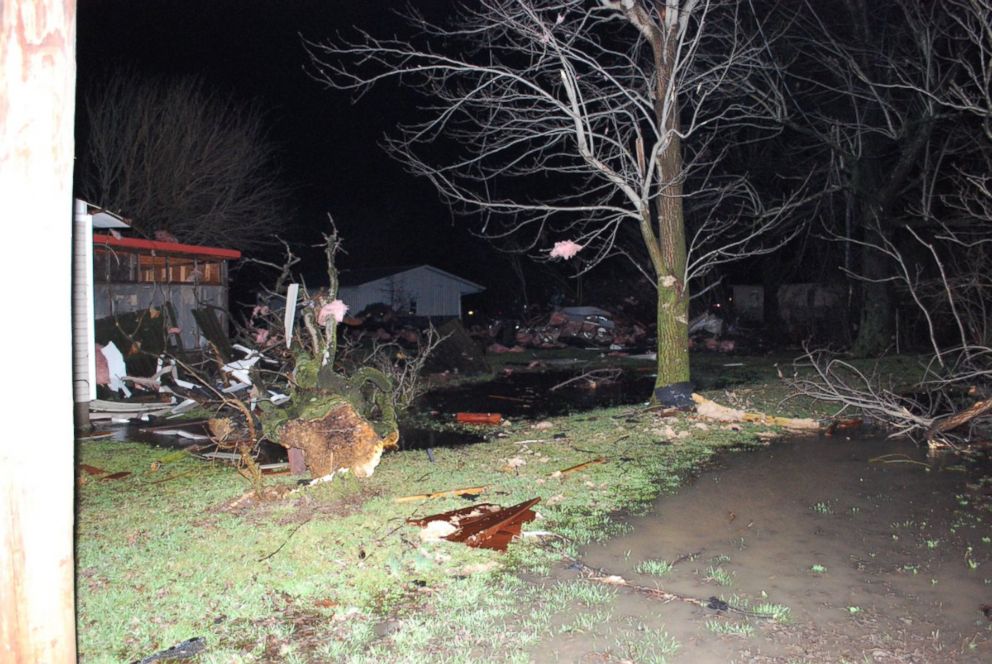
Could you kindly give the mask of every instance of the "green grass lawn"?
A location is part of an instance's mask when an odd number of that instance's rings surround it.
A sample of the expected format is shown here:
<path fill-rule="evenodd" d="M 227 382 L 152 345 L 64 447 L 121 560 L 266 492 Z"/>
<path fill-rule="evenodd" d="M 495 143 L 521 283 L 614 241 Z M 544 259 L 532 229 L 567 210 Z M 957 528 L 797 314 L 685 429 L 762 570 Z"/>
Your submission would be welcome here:
<path fill-rule="evenodd" d="M 78 631 L 80 660 L 86 662 L 130 662 L 190 638 L 205 637 L 208 646 L 197 662 L 453 661 L 526 661 L 525 651 L 582 584 L 552 592 L 521 580 L 520 573 L 540 576 L 582 544 L 623 532 L 623 512 L 643 510 L 659 493 L 673 491 L 716 452 L 758 444 L 768 427 L 707 424 L 686 415 L 663 419 L 639 406 L 588 412 L 555 419 L 541 426 L 521 420 L 500 427 L 501 436 L 480 444 L 435 450 L 433 463 L 422 450 L 388 453 L 372 477 L 362 481 L 345 474 L 326 484 L 299 489 L 289 477 L 268 477 L 267 486 L 287 492 L 279 499 L 228 506 L 251 487 L 232 467 L 187 457 L 148 444 L 81 442 L 78 462 L 113 472 L 132 471 L 125 479 L 104 482 L 83 473 L 78 491 L 77 548 Z M 467 506 L 463 497 L 398 503 L 395 497 L 489 484 L 481 500 L 508 506 L 538 496 L 538 519 L 526 525 L 524 531 L 550 531 L 554 537 L 516 540 L 505 554 L 447 542 L 424 543 L 405 519 Z M 710 370 L 728 377 L 727 362 L 742 362 L 740 382 L 706 394 L 732 406 L 771 410 L 784 415 L 809 415 L 811 405 L 789 400 L 780 406 L 784 388 L 766 381 L 775 373 L 773 358 L 738 358 L 712 355 Z M 608 461 L 560 478 L 552 473 L 601 456 Z"/>

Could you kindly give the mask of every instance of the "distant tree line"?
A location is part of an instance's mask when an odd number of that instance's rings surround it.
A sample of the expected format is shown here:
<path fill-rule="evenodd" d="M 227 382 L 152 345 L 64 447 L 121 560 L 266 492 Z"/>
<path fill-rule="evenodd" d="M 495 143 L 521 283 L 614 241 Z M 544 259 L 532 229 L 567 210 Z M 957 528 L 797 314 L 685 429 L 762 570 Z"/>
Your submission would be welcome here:
<path fill-rule="evenodd" d="M 265 119 L 260 110 L 211 91 L 202 80 L 191 78 L 170 79 L 158 77 L 143 78 L 132 72 L 113 72 L 82 92 L 80 141 L 76 173 L 76 195 L 126 217 L 135 229 L 151 237 L 156 231 L 165 232 L 183 242 L 246 249 L 271 244 L 287 218 L 287 190 L 280 180 L 276 151 L 267 138 Z"/>

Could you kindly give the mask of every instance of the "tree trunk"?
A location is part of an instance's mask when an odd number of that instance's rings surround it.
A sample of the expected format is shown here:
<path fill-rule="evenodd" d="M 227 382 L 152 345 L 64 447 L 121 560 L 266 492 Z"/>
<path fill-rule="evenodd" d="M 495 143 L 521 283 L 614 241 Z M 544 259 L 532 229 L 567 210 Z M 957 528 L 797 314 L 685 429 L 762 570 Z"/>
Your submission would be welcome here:
<path fill-rule="evenodd" d="M 654 201 L 657 218 L 658 258 L 656 262 L 658 299 L 657 316 L 657 372 L 655 396 L 664 405 L 692 408 L 688 346 L 688 285 L 685 281 L 687 260 L 682 197 L 683 159 L 681 142 L 678 133 L 677 91 L 672 89 L 675 84 L 672 74 L 677 37 L 674 25 L 661 41 L 654 45 L 655 60 L 658 76 L 656 107 L 658 125 L 666 128 L 670 140 L 659 157 L 659 191 Z M 664 105 L 666 98 L 673 100 L 666 116 Z"/>
<path fill-rule="evenodd" d="M 877 357 L 883 354 L 892 345 L 893 325 L 891 288 L 889 283 L 865 282 L 862 287 L 862 303 L 858 331 L 851 350 L 854 357 Z"/>
<path fill-rule="evenodd" d="M 658 288 L 657 331 L 657 376 L 655 387 L 660 388 L 682 383 L 687 383 L 690 379 L 687 324 L 688 298 L 684 295 L 680 296 L 674 287 L 665 287 L 659 278 Z"/>
<path fill-rule="evenodd" d="M 875 251 L 864 246 L 861 253 L 862 262 L 861 273 L 868 281 L 861 282 L 861 304 L 858 330 L 850 352 L 856 357 L 879 357 L 892 345 L 893 323 L 893 302 L 890 282 L 879 281 L 888 276 L 886 259 Z"/>

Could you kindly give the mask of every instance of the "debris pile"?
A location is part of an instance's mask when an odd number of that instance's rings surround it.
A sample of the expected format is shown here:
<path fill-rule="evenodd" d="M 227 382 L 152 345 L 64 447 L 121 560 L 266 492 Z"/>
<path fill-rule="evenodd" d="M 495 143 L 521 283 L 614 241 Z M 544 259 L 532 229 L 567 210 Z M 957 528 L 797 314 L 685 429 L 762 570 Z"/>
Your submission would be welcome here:
<path fill-rule="evenodd" d="M 264 440 L 286 448 L 291 467 L 298 472 L 305 468 L 315 480 L 329 477 L 343 469 L 365 478 L 372 474 L 384 450 L 395 447 L 399 436 L 395 410 L 409 404 L 416 395 L 423 360 L 441 340 L 432 328 L 427 333 L 428 346 L 401 353 L 377 340 L 363 349 L 339 344 L 338 325 L 359 327 L 364 321 L 347 317 L 348 306 L 337 297 L 337 274 L 333 259 L 341 243 L 332 222 L 332 233 L 324 234 L 329 286 L 315 291 L 294 280 L 289 269 L 299 260 L 289 252 L 275 289 L 267 294 L 236 333 L 237 343 L 232 343 L 213 309 L 196 310 L 196 322 L 208 343 L 209 351 L 194 361 L 190 355 L 165 352 L 149 357 L 150 344 L 125 341 L 126 354 L 111 342 L 103 344 L 102 390 L 124 395 L 125 401 L 107 399 L 95 403 L 90 411 L 117 420 L 155 415 L 169 417 L 200 407 L 214 414 L 209 422 L 210 440 L 225 454 L 237 459 L 241 473 L 251 478 L 259 492 L 263 473 L 256 457 Z M 132 354 L 153 367 L 141 376 L 130 375 L 126 358 Z M 168 333 L 161 315 L 138 317 L 154 321 L 160 334 Z M 131 388 L 145 391 L 148 398 L 137 399 Z M 420 335 L 412 335 L 414 346 L 422 341 Z"/>
<path fill-rule="evenodd" d="M 479 324 L 472 329 L 471 334 L 486 346 L 488 353 L 519 352 L 526 348 L 559 348 L 571 346 L 618 349 L 644 344 L 647 340 L 648 327 L 624 313 L 622 308 L 611 310 L 597 307 L 585 306 L 536 311 L 532 310 L 526 320 L 497 319 L 484 326 Z"/>

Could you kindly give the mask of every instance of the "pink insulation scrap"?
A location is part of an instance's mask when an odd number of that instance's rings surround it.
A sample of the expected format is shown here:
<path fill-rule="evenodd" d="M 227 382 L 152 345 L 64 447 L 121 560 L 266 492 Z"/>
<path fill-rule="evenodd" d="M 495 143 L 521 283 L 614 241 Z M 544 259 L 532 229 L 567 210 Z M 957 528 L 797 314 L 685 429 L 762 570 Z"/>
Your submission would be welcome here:
<path fill-rule="evenodd" d="M 322 326 L 326 324 L 328 317 L 332 316 L 337 323 L 341 323 L 344 319 L 345 314 L 348 310 L 348 306 L 337 298 L 336 300 L 322 306 L 318 313 L 317 318 L 318 324 Z"/>
<path fill-rule="evenodd" d="M 585 247 L 571 240 L 567 240 L 556 242 L 550 252 L 550 257 L 555 258 L 571 259 L 573 257 Z"/>

